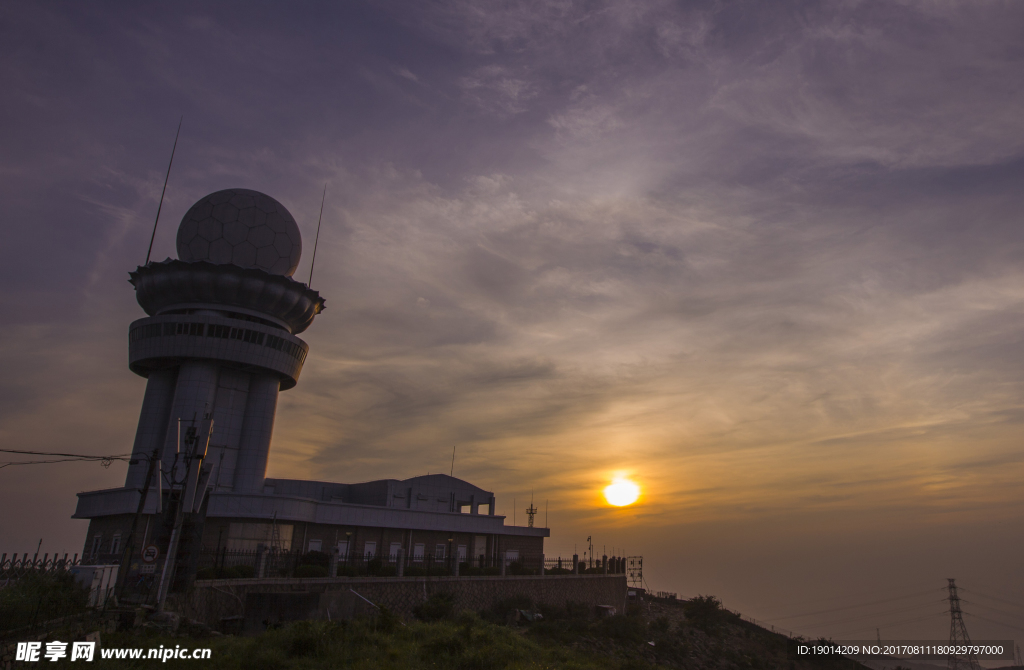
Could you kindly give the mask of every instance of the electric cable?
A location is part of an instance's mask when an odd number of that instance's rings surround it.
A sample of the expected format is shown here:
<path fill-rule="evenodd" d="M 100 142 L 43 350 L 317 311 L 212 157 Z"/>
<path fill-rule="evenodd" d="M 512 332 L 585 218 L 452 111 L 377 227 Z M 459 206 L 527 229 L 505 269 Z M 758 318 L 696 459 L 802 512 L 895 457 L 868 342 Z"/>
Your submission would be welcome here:
<path fill-rule="evenodd" d="M 1024 631 L 1024 628 L 986 618 L 979 615 L 964 611 L 966 612 L 963 613 L 969 616 L 1002 626 L 1020 631 Z"/>
<path fill-rule="evenodd" d="M 948 611 L 944 611 L 939 613 L 927 615 L 922 617 L 886 623 L 887 626 L 892 626 L 919 622 L 948 614 Z M 874 630 L 877 626 L 870 626 L 845 632 L 837 637 L 844 637 L 853 633 Z"/>
<path fill-rule="evenodd" d="M 922 604 L 907 608 L 896 610 L 891 610 L 887 612 L 879 613 L 873 612 L 851 618 L 838 621 L 825 622 L 817 624 L 805 624 L 804 627 L 809 628 L 818 628 L 845 623 L 871 617 L 882 617 L 893 614 L 918 610 L 930 603 L 922 603 Z"/>
<path fill-rule="evenodd" d="M 902 596 L 864 603 L 817 611 L 803 614 L 791 615 L 783 617 L 774 617 L 774 621 L 779 621 L 789 619 L 841 611 L 849 609 L 855 609 L 859 607 L 865 607 L 877 604 L 882 604 L 919 596 L 935 592 L 935 589 L 928 590 L 914 593 Z"/>

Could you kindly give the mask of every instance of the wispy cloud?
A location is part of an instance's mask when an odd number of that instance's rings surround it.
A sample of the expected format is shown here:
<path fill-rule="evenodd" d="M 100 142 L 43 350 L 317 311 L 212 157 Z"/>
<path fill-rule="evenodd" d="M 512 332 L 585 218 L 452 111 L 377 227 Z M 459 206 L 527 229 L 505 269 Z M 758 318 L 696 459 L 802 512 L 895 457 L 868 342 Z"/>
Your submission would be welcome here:
<path fill-rule="evenodd" d="M 74 434 L 83 449 L 123 451 L 130 446 L 144 383 L 124 368 L 124 329 L 141 314 L 125 276 L 144 256 L 176 120 L 186 115 L 154 255 L 174 255 L 174 225 L 193 201 L 218 188 L 241 186 L 267 191 L 290 209 L 309 240 L 328 184 L 315 284 L 328 306 L 304 336 L 312 347 L 298 387 L 281 395 L 270 468 L 273 475 L 353 481 L 445 471 L 457 444 L 456 474 L 498 492 L 500 513 L 531 492 L 551 503 L 554 552 L 566 551 L 578 535 L 598 534 L 654 552 L 652 565 L 675 566 L 684 555 L 687 580 L 665 569 L 667 588 L 768 598 L 779 579 L 795 590 L 816 588 L 804 573 L 875 556 L 881 543 L 907 559 L 903 569 L 828 573 L 858 588 L 874 577 L 894 589 L 906 575 L 946 569 L 934 547 L 947 528 L 967 532 L 992 555 L 1019 555 L 1019 539 L 1003 546 L 995 520 L 1018 523 L 1024 515 L 1018 437 L 1024 412 L 1020 343 L 1024 333 L 1020 181 L 1024 174 L 1022 10 L 1013 4 L 921 3 L 672 3 L 653 0 L 622 3 L 456 3 L 334 8 L 316 17 L 281 8 L 145 8 L 103 13 L 42 5 L 6 6 L 0 72 L 5 92 L 1 194 L 4 202 L 4 380 L 0 385 L 0 432 L 6 442 L 61 447 Z M 63 492 L 57 520 L 0 520 L 0 535 L 35 543 L 39 524 L 68 529 L 74 490 L 118 484 L 114 468 L 97 478 L 67 471 L 27 472 L 17 485 Z M 611 511 L 600 500 L 600 489 L 615 472 L 633 476 L 645 486 L 639 506 Z M 1019 581 L 1019 571 L 983 566 L 977 552 L 960 556 L 978 580 Z M 781 577 L 742 582 L 771 564 Z"/>

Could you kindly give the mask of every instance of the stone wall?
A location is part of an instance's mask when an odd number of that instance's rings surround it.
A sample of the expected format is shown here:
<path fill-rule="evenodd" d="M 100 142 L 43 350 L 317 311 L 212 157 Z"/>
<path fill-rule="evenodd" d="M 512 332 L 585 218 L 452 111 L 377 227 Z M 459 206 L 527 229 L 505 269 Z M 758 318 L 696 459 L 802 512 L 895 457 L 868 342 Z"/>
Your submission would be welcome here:
<path fill-rule="evenodd" d="M 485 610 L 502 601 L 515 597 L 525 597 L 537 603 L 559 606 L 572 602 L 589 606 L 610 605 L 622 610 L 626 598 L 627 584 L 625 575 L 508 576 L 504 577 L 451 577 L 272 579 L 242 579 L 197 581 L 191 593 L 169 597 L 168 609 L 220 629 L 233 617 L 237 625 L 244 621 L 246 629 L 254 632 L 274 622 L 302 619 L 343 619 L 374 610 L 366 601 L 386 607 L 403 618 L 412 618 L 414 608 L 435 593 L 448 593 L 453 597 L 456 610 Z"/>

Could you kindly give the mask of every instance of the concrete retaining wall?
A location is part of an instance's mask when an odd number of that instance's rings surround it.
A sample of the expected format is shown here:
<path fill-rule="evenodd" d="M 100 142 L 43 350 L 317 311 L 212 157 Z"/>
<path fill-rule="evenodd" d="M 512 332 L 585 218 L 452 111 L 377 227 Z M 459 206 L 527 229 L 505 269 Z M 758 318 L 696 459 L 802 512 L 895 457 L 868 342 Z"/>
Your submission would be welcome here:
<path fill-rule="evenodd" d="M 382 605 L 403 618 L 411 618 L 415 607 L 434 593 L 448 593 L 453 597 L 456 610 L 485 610 L 502 601 L 515 597 L 526 597 L 535 602 L 555 606 L 573 602 L 589 606 L 612 605 L 622 611 L 626 600 L 627 584 L 625 575 L 561 575 L 557 576 L 354 578 L 282 579 L 242 579 L 197 581 L 189 594 L 173 596 L 168 600 L 168 609 L 216 628 L 223 628 L 224 620 L 234 617 L 239 625 L 244 619 L 246 630 L 255 631 L 275 622 L 303 619 L 344 619 L 373 610 L 363 599 Z"/>

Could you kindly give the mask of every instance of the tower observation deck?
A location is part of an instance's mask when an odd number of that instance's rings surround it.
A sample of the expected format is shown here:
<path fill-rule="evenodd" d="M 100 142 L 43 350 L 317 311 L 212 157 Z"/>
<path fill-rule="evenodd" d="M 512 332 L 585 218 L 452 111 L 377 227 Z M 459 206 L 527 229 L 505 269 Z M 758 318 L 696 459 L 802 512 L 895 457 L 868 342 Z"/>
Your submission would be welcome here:
<path fill-rule="evenodd" d="M 288 211 L 272 197 L 254 191 L 234 189 L 212 193 L 193 205 L 184 217 L 177 234 L 178 259 L 149 264 L 130 274 L 138 302 L 149 316 L 132 323 L 129 329 L 129 368 L 148 380 L 133 448 L 136 463 L 129 468 L 125 487 L 143 487 L 147 466 L 144 457 L 158 448 L 168 470 L 176 450 L 177 422 L 212 414 L 211 452 L 219 456 L 216 485 L 219 490 L 262 491 L 279 391 L 295 387 L 309 346 L 295 335 L 305 330 L 325 305 L 317 292 L 291 278 L 301 256 L 301 238 L 296 223 Z"/>
<path fill-rule="evenodd" d="M 138 302 L 148 315 L 129 326 L 129 369 L 148 379 L 124 488 L 81 495 L 77 517 L 133 512 L 129 496 L 119 495 L 144 488 L 149 454 L 160 453 L 164 472 L 172 470 L 178 446 L 178 421 L 191 422 L 209 414 L 214 420 L 209 453 L 216 459 L 213 485 L 220 491 L 262 493 L 279 391 L 296 386 L 309 346 L 296 335 L 306 330 L 325 305 L 318 292 L 291 278 L 301 257 L 301 237 L 295 220 L 283 205 L 261 192 L 231 188 L 206 195 L 187 211 L 177 231 L 178 260 L 148 263 L 129 274 Z"/>
<path fill-rule="evenodd" d="M 291 278 L 300 260 L 302 241 L 295 220 L 280 202 L 254 190 L 228 189 L 203 197 L 186 212 L 177 232 L 177 259 L 148 263 L 129 274 L 137 299 L 147 316 L 130 324 L 128 331 L 128 367 L 147 381 L 124 487 L 79 493 L 75 518 L 90 519 L 83 554 L 91 562 L 118 562 L 134 576 L 147 575 L 139 562 L 143 545 L 169 551 L 171 486 L 182 493 L 183 452 L 178 453 L 190 425 L 213 419 L 201 477 L 194 481 L 197 505 L 181 508 L 195 517 L 189 551 L 179 549 L 178 558 L 195 575 L 197 551 L 248 551 L 271 545 L 285 551 L 328 552 L 343 559 L 401 553 L 411 562 L 458 552 L 459 559 L 494 567 L 502 556 L 541 557 L 548 529 L 504 526 L 504 517 L 496 514 L 494 494 L 452 476 L 432 475 L 349 484 L 315 480 L 268 479 L 266 475 L 278 394 L 297 385 L 309 347 L 299 336 L 325 307 L 320 293 Z"/>

